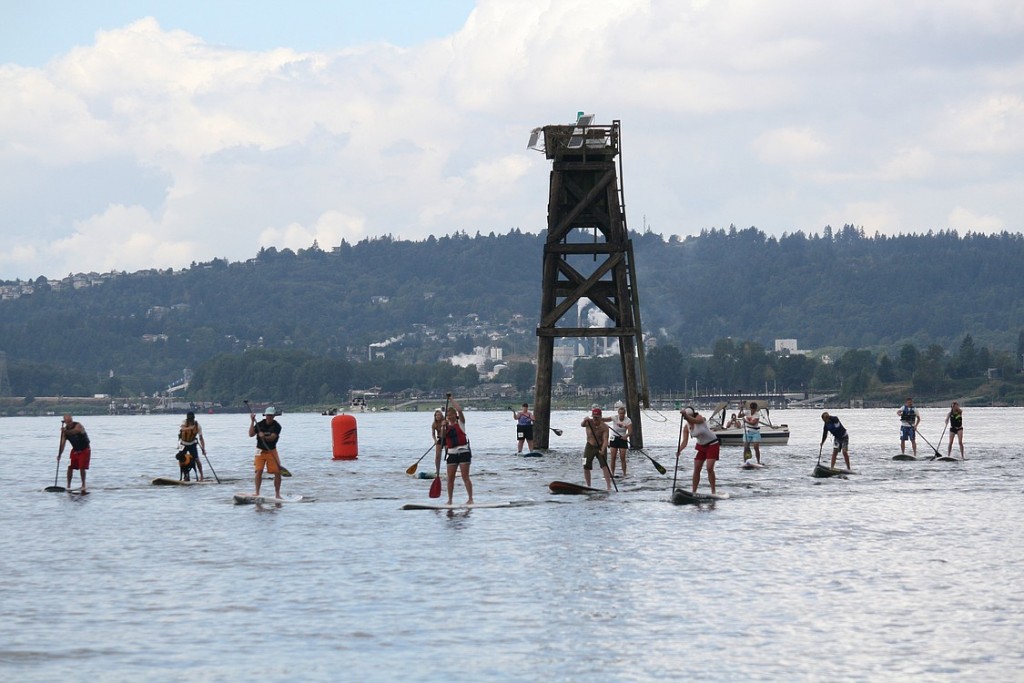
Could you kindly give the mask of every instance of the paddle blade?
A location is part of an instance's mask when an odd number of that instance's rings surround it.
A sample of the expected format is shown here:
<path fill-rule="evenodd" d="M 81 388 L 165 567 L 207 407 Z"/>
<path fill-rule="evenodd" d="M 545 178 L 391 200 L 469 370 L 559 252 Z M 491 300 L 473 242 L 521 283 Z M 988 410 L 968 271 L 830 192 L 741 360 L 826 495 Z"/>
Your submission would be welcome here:
<path fill-rule="evenodd" d="M 293 475 L 292 474 L 288 469 L 283 466 L 280 467 L 280 468 L 282 476 L 286 477 L 290 477 Z"/>
<path fill-rule="evenodd" d="M 752 453 L 749 444 L 745 444 L 743 452 L 743 460 L 746 461 L 752 458 Z"/>
<path fill-rule="evenodd" d="M 553 432 L 558 436 L 562 436 L 563 434 L 563 430 L 559 429 L 553 429 Z"/>
<path fill-rule="evenodd" d="M 429 491 L 429 498 L 439 498 L 441 494 L 441 481 L 440 477 L 435 477 L 432 482 Z"/>
<path fill-rule="evenodd" d="M 657 471 L 661 474 L 666 474 L 666 468 L 656 461 L 652 461 Z"/>
<path fill-rule="evenodd" d="M 64 492 L 67 490 L 63 487 L 57 486 L 49 486 L 44 489 L 44 491 L 49 492 Z"/>
<path fill-rule="evenodd" d="M 411 476 L 415 474 L 417 470 L 419 462 L 420 461 L 417 461 L 406 470 L 407 475 Z"/>

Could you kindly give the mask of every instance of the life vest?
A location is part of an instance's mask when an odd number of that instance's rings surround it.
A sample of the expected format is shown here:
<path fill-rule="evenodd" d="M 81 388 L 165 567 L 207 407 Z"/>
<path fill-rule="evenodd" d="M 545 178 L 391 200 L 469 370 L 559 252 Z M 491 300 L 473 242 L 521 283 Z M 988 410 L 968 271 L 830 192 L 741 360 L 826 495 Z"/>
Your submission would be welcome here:
<path fill-rule="evenodd" d="M 183 424 L 179 432 L 179 439 L 183 444 L 188 445 L 195 443 L 199 430 L 198 422 L 190 425 L 186 424 Z"/>
<path fill-rule="evenodd" d="M 901 422 L 907 426 L 913 426 L 915 422 L 916 412 L 915 408 L 904 406 L 901 411 L 900 418 Z"/>
<path fill-rule="evenodd" d="M 455 448 L 460 446 L 464 446 L 468 444 L 468 438 L 458 421 L 449 425 L 445 437 L 445 443 L 448 448 Z"/>
<path fill-rule="evenodd" d="M 186 450 L 182 450 L 176 454 L 176 458 L 179 462 L 181 468 L 186 469 L 192 466 L 193 461 L 193 457 L 191 453 Z"/>
<path fill-rule="evenodd" d="M 950 420 L 949 424 L 951 429 L 957 430 L 962 428 L 962 424 L 963 416 L 962 412 L 950 412 Z"/>

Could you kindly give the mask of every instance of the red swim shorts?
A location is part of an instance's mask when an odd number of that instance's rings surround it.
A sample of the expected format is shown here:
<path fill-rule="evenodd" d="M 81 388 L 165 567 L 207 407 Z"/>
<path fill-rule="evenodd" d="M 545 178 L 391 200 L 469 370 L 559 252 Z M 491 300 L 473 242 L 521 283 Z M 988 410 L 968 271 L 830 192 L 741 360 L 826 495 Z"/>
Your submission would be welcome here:
<path fill-rule="evenodd" d="M 72 450 L 70 454 L 70 468 L 78 470 L 88 470 L 89 468 L 91 453 L 91 448 L 88 447 L 81 450 Z"/>
<path fill-rule="evenodd" d="M 698 444 L 696 447 L 696 453 L 695 460 L 699 461 L 703 460 L 716 461 L 719 459 L 720 444 L 719 440 L 712 443 L 705 445 Z"/>

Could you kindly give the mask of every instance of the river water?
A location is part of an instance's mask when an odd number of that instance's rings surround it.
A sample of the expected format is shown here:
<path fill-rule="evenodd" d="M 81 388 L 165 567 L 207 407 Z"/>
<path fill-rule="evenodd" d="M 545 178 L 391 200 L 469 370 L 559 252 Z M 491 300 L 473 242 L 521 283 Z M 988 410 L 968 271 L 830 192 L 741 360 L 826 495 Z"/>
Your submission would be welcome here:
<path fill-rule="evenodd" d="M 200 415 L 219 486 L 156 487 L 152 477 L 175 476 L 175 438 L 180 416 L 101 416 L 81 418 L 94 442 L 88 497 L 41 491 L 53 483 L 59 418 L 3 418 L 8 466 L 0 471 L 3 505 L 0 677 L 12 681 L 231 681 L 249 679 L 284 681 L 466 681 L 835 680 L 1020 681 L 1024 663 L 1020 632 L 1024 607 L 1024 519 L 1020 409 L 965 409 L 966 462 L 897 462 L 899 424 L 893 409 L 837 411 L 851 435 L 854 474 L 845 479 L 812 479 L 823 425 L 816 410 L 775 411 L 772 418 L 793 430 L 789 445 L 763 448 L 766 470 L 742 471 L 740 448 L 723 449 L 717 483 L 731 498 L 706 507 L 669 504 L 679 413 L 645 413 L 646 451 L 669 470 L 665 477 L 635 451 L 619 494 L 594 498 L 549 495 L 548 481 L 581 481 L 582 411 L 553 413 L 552 424 L 565 430 L 543 458 L 517 458 L 512 413 L 467 411 L 476 501 L 526 501 L 524 506 L 463 511 L 402 511 L 404 502 L 428 502 L 429 481 L 408 476 L 405 471 L 430 445 L 430 413 L 358 413 L 359 459 L 332 461 L 330 416 L 282 415 L 281 457 L 294 476 L 284 480 L 283 492 L 313 501 L 280 506 L 233 505 L 231 493 L 252 491 L 247 415 Z M 924 408 L 921 434 L 938 447 L 945 411 Z M 688 483 L 693 451 L 681 459 L 679 480 Z M 431 453 L 418 470 L 431 471 Z M 919 438 L 921 455 L 933 453 Z"/>

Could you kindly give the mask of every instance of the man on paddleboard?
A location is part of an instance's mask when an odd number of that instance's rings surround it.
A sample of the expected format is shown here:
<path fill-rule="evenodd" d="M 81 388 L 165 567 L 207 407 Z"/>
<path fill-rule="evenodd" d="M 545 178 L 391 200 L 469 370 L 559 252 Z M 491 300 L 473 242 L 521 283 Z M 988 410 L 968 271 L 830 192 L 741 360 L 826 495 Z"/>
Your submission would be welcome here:
<path fill-rule="evenodd" d="M 196 420 L 194 411 L 187 411 L 185 421 L 179 426 L 179 453 L 188 453 L 191 457 L 191 462 L 195 463 L 200 481 L 205 479 L 201 459 L 199 459 L 199 447 L 206 456 L 206 448 L 201 426 Z"/>
<path fill-rule="evenodd" d="M 821 443 L 823 446 L 828 434 L 832 433 L 834 444 L 831 461 L 831 468 L 835 468 L 838 452 L 842 450 L 847 470 L 852 470 L 848 452 L 849 436 L 847 431 L 837 416 L 832 416 L 827 412 L 823 412 L 821 416 L 824 422 Z"/>
<path fill-rule="evenodd" d="M 83 424 L 74 421 L 71 414 L 65 414 L 63 417 L 57 461 L 61 458 L 66 443 L 70 441 L 71 447 L 69 464 L 67 470 L 67 489 L 71 491 L 71 484 L 74 470 L 79 470 L 81 482 L 81 493 L 86 494 L 86 472 L 89 468 L 91 453 L 90 441 Z"/>
<path fill-rule="evenodd" d="M 716 483 L 714 467 L 719 458 L 720 442 L 718 438 L 707 424 L 705 418 L 698 413 L 691 407 L 686 407 L 681 410 L 682 417 L 686 424 L 683 429 L 681 440 L 677 449 L 677 458 L 685 448 L 692 433 L 696 443 L 696 452 L 692 480 L 692 492 L 696 493 L 699 485 L 702 468 L 706 465 L 708 481 L 712 495 L 716 494 Z"/>
<path fill-rule="evenodd" d="M 920 416 L 914 407 L 912 397 L 907 397 L 903 407 L 897 411 L 900 421 L 900 442 L 901 454 L 905 452 L 906 441 L 910 440 L 912 446 L 913 454 L 916 458 L 917 453 L 916 448 L 916 429 L 920 420 Z"/>
<path fill-rule="evenodd" d="M 595 406 L 591 412 L 591 416 L 584 419 L 580 425 L 586 430 L 586 444 L 584 452 L 584 462 L 583 467 L 586 486 L 591 487 L 591 473 L 594 457 L 598 459 L 605 478 L 607 490 L 612 491 L 612 480 L 606 455 L 608 451 L 610 432 L 609 428 L 602 416 L 602 410 Z"/>
<path fill-rule="evenodd" d="M 251 423 L 248 431 L 249 437 L 257 437 L 257 451 L 254 459 L 255 475 L 255 494 L 259 497 L 264 467 L 268 473 L 274 475 L 275 498 L 281 498 L 281 486 L 282 472 L 277 449 L 277 445 L 281 431 L 281 425 L 276 420 L 276 409 L 271 406 L 264 411 L 264 419 L 256 423 L 255 413 L 250 413 Z"/>

